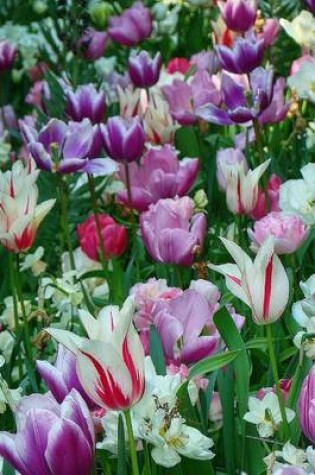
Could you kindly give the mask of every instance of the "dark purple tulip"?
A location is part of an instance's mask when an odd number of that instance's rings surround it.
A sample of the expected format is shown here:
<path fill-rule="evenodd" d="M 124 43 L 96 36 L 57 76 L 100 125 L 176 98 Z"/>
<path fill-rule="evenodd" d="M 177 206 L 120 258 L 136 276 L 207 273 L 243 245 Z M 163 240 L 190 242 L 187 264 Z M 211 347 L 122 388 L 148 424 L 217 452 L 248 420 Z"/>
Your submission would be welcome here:
<path fill-rule="evenodd" d="M 143 156 L 139 165 L 136 163 L 131 163 L 129 167 L 131 189 L 132 201 L 131 203 L 133 208 L 139 211 L 144 211 L 148 209 L 149 205 L 155 203 L 162 198 L 171 198 L 177 196 L 183 196 L 190 188 L 197 176 L 199 165 L 198 159 L 188 159 L 178 160 L 176 152 L 172 147 L 166 145 L 160 149 L 149 149 Z M 123 203 L 129 204 L 127 191 L 118 192 L 118 200 Z M 124 169 L 121 165 L 120 174 L 125 183 L 126 181 Z"/>
<path fill-rule="evenodd" d="M 245 33 L 247 31 L 253 26 L 256 20 L 257 12 L 257 0 L 228 0 L 224 2 L 221 0 L 218 4 L 224 21 L 229 29 L 233 31 Z"/>
<path fill-rule="evenodd" d="M 297 405 L 299 421 L 303 432 L 306 437 L 315 445 L 315 366 L 314 364 L 308 375 L 304 380 L 301 390 Z"/>
<path fill-rule="evenodd" d="M 232 48 L 223 45 L 217 46 L 216 50 L 223 69 L 236 74 L 240 74 L 249 73 L 259 66 L 263 58 L 265 48 L 264 39 L 257 40 L 253 34 L 244 38 L 238 38 L 235 42 Z"/>
<path fill-rule="evenodd" d="M 150 56 L 147 51 L 142 50 L 137 54 L 133 53 L 129 56 L 128 65 L 128 72 L 131 80 L 134 86 L 141 88 L 147 88 L 152 86 L 156 84 L 159 78 L 162 60 L 160 52 L 156 53 L 153 59 Z"/>
<path fill-rule="evenodd" d="M 106 125 L 102 124 L 100 125 L 104 146 L 107 153 L 111 158 L 120 162 L 129 163 L 139 159 L 143 152 L 145 141 L 145 134 L 138 118 L 124 119 L 119 116 L 111 117 L 107 122 Z"/>
<path fill-rule="evenodd" d="M 189 266 L 193 263 L 195 254 L 199 252 L 202 248 L 207 231 L 207 221 L 206 216 L 202 213 L 194 214 L 194 203 L 192 199 L 186 196 L 181 198 L 173 199 L 161 199 L 155 204 L 150 206 L 149 210 L 140 215 L 141 234 L 146 248 L 152 259 L 158 262 L 166 263 L 170 263 Z"/>
<path fill-rule="evenodd" d="M 315 0 L 305 0 L 305 2 L 309 9 L 314 13 L 315 13 Z"/>
<path fill-rule="evenodd" d="M 16 470 L 22 475 L 90 475 L 94 459 L 95 440 L 93 423 L 87 406 L 79 393 L 74 388 L 60 406 L 49 394 L 44 395 L 36 394 L 24 397 L 20 402 L 15 413 L 17 429 L 16 435 L 6 432 L 0 432 L 0 455 L 6 459 L 12 466 Z"/>
<path fill-rule="evenodd" d="M 63 345 L 59 344 L 58 347 L 57 357 L 54 366 L 47 361 L 36 360 L 36 367 L 41 377 L 45 382 L 48 388 L 58 403 L 62 403 L 65 398 L 73 388 L 77 390 L 85 401 L 90 409 L 91 410 L 95 409 L 96 407 L 95 403 L 91 400 L 85 392 L 77 376 L 76 369 L 76 357 L 73 353 L 66 349 Z"/>
<path fill-rule="evenodd" d="M 106 102 L 105 101 L 105 93 L 102 91 L 97 91 L 95 87 L 91 84 L 89 84 L 78 87 L 76 91 L 69 90 L 66 92 L 67 102 L 66 111 L 67 113 L 73 121 L 79 122 L 85 118 L 88 118 L 93 124 L 102 122 L 104 118 Z"/>
<path fill-rule="evenodd" d="M 0 72 L 6 70 L 11 69 L 13 65 L 17 51 L 15 45 L 5 40 L 1 40 L 0 43 Z"/>
<path fill-rule="evenodd" d="M 153 28 L 150 10 L 143 5 L 142 1 L 136 1 L 131 7 L 123 11 L 120 16 L 115 16 L 110 18 L 109 23 L 108 34 L 113 41 L 125 46 L 134 46 L 145 39 L 151 36 L 152 30 Z"/>
<path fill-rule="evenodd" d="M 22 121 L 20 121 L 20 126 L 23 137 L 28 147 L 30 153 L 39 168 L 43 170 L 61 173 L 86 172 L 97 175 L 104 175 L 111 174 L 116 170 L 116 166 L 113 161 L 107 158 L 100 158 L 90 159 L 90 152 L 92 149 L 95 130 L 88 119 L 86 119 L 80 123 L 73 123 L 69 126 L 63 122 L 57 119 L 51 119 L 49 122 L 38 134 L 36 130 L 30 128 Z"/>

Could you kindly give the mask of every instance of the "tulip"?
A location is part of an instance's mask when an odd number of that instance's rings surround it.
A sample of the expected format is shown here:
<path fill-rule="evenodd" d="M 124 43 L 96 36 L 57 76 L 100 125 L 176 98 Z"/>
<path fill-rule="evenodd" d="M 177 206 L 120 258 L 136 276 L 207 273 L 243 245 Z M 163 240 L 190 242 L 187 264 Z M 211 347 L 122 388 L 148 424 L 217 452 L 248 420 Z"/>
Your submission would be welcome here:
<path fill-rule="evenodd" d="M 131 7 L 123 11 L 123 13 L 119 16 L 112 16 L 109 21 L 108 34 L 113 41 L 125 46 L 134 46 L 151 35 L 153 26 L 150 10 L 143 5 L 142 1 L 136 1 Z"/>
<path fill-rule="evenodd" d="M 100 226 L 101 234 L 103 239 L 105 255 L 104 258 L 107 259 L 114 257 L 118 257 L 124 253 L 127 247 L 127 232 L 125 227 L 117 224 L 112 217 L 105 214 L 98 214 L 98 219 Z M 81 248 L 89 258 L 95 261 L 99 260 L 99 252 L 101 252 L 102 247 L 100 246 L 95 219 L 95 215 L 91 215 L 87 220 L 77 226 L 77 230 Z"/>
<path fill-rule="evenodd" d="M 102 91 L 98 92 L 92 84 L 88 84 L 81 86 L 74 92 L 71 89 L 66 92 L 67 103 L 66 110 L 67 113 L 73 121 L 79 122 L 85 118 L 88 118 L 93 124 L 102 122 L 104 117 L 105 109 L 105 93 Z"/>
<path fill-rule="evenodd" d="M 142 50 L 137 54 L 133 53 L 129 56 L 128 63 L 128 72 L 133 85 L 139 88 L 148 88 L 156 84 L 159 78 L 162 60 L 160 51 L 156 54 L 152 60 L 150 56 L 147 51 Z"/>
<path fill-rule="evenodd" d="M 14 162 L 12 170 L 5 173 L 0 173 L 0 243 L 8 250 L 17 253 L 26 251 L 31 247 L 35 240 L 38 227 L 42 221 L 54 205 L 55 200 L 51 199 L 37 205 L 38 195 L 38 189 L 35 183 L 38 176 L 38 172 L 34 167 L 34 162 L 31 162 L 24 167 L 22 162 Z"/>
<path fill-rule="evenodd" d="M 193 55 L 190 60 L 191 65 L 195 65 L 197 68 L 197 70 L 206 70 L 210 75 L 215 74 L 217 73 L 220 68 L 220 64 L 216 51 L 206 51 L 204 50 L 200 52 Z"/>
<path fill-rule="evenodd" d="M 305 0 L 305 2 L 308 7 L 312 12 L 314 15 L 315 13 L 315 0 Z"/>
<path fill-rule="evenodd" d="M 233 44 L 232 48 L 222 45 L 216 47 L 216 51 L 218 55 L 222 68 L 234 74 L 240 74 L 249 73 L 259 66 L 263 58 L 265 47 L 264 39 L 257 40 L 253 34 L 244 38 L 238 38 Z"/>
<path fill-rule="evenodd" d="M 177 128 L 171 116 L 169 106 L 166 100 L 158 93 L 150 93 L 150 100 L 145 111 L 143 123 L 147 141 L 154 145 L 159 145 L 172 144 L 175 139 L 175 132 Z"/>
<path fill-rule="evenodd" d="M 258 181 L 267 168 L 270 162 L 270 159 L 265 162 L 253 170 L 246 171 L 246 165 L 244 162 L 238 163 L 232 166 L 222 163 L 222 169 L 226 179 L 226 200 L 228 209 L 235 214 L 241 215 L 250 213 L 254 208 L 257 202 L 258 196 Z"/>
<path fill-rule="evenodd" d="M 79 40 L 78 44 L 83 50 L 83 55 L 85 59 L 93 61 L 99 59 L 103 56 L 105 48 L 108 42 L 109 38 L 108 33 L 104 32 L 97 31 L 91 28 L 86 30 L 82 36 Z"/>
<path fill-rule="evenodd" d="M 119 101 L 120 111 L 120 116 L 124 119 L 129 119 L 136 116 L 141 116 L 142 112 L 142 102 L 146 103 L 147 101 L 146 91 L 138 89 L 134 89 L 130 86 L 123 90 L 118 84 L 117 88 L 117 92 Z"/>
<path fill-rule="evenodd" d="M 106 151 L 111 158 L 119 162 L 128 163 L 132 162 L 140 158 L 144 149 L 145 137 L 143 129 L 138 118 L 124 119 L 118 116 L 110 118 L 105 125 L 101 123 L 100 127 L 104 145 Z"/>
<path fill-rule="evenodd" d="M 257 10 L 257 0 L 228 0 L 225 2 L 218 2 L 222 17 L 227 26 L 230 30 L 243 33 L 249 30 L 254 24 L 256 20 Z"/>
<path fill-rule="evenodd" d="M 79 393 L 73 389 L 60 406 L 49 394 L 44 395 L 36 394 L 22 398 L 16 409 L 15 416 L 18 430 L 15 435 L 5 432 L 0 432 L 0 454 L 22 475 L 32 475 L 36 474 L 49 475 L 90 475 L 93 466 L 95 445 L 94 426 L 88 408 Z"/>
<path fill-rule="evenodd" d="M 253 220 L 258 220 L 262 218 L 267 215 L 268 211 L 267 209 L 266 196 L 268 196 L 268 202 L 270 211 L 280 211 L 279 204 L 279 197 L 280 187 L 282 183 L 281 179 L 275 174 L 272 174 L 269 178 L 266 191 L 258 190 L 258 198 L 256 204 L 254 208 L 250 214 Z"/>
<path fill-rule="evenodd" d="M 96 319 L 86 311 L 80 311 L 81 320 L 90 340 L 78 336 L 68 331 L 51 328 L 47 330 L 55 339 L 77 355 L 77 371 L 78 377 L 85 391 L 94 402 L 101 407 L 110 410 L 126 410 L 138 402 L 144 393 L 144 350 L 138 335 L 132 324 L 132 320 L 134 312 L 133 298 L 128 298 L 120 311 L 117 306 L 109 306 L 104 308 Z"/>
<path fill-rule="evenodd" d="M 254 261 L 236 244 L 232 241 L 221 238 L 226 248 L 237 264 L 214 265 L 210 265 L 210 268 L 221 273 L 225 276 L 227 288 L 238 298 L 251 308 L 254 322 L 258 324 L 268 324 L 274 322 L 280 318 L 288 302 L 289 296 L 289 281 L 284 268 L 280 260 L 274 251 L 274 246 L 272 238 L 267 239 L 260 248 L 256 256 Z"/>
<path fill-rule="evenodd" d="M 252 242 L 251 249 L 256 252 L 258 249 L 269 236 L 273 236 L 274 240 L 275 252 L 278 254 L 292 254 L 301 246 L 308 235 L 309 230 L 302 220 L 302 219 L 295 215 L 287 215 L 281 212 L 271 212 L 260 220 L 255 222 L 253 230 L 248 229 L 248 235 Z"/>
<path fill-rule="evenodd" d="M 20 121 L 20 128 L 31 155 L 35 161 L 38 167 L 46 171 L 64 173 L 85 172 L 98 175 L 108 175 L 114 173 L 117 168 L 115 163 L 110 158 L 96 158 L 91 159 L 95 137 L 97 131 L 87 119 L 80 123 L 73 123 L 69 126 L 60 120 L 52 118 L 38 134 L 36 130 L 29 127 L 22 121 Z"/>
<path fill-rule="evenodd" d="M 60 344 L 58 347 L 57 357 L 54 365 L 48 363 L 50 362 L 37 360 L 36 363 L 36 367 L 41 377 L 45 382 L 50 391 L 58 403 L 61 404 L 73 388 L 80 394 L 90 409 L 95 409 L 95 405 L 87 395 L 84 390 L 78 378 L 76 371 L 76 360 L 75 355 Z"/>
<path fill-rule="evenodd" d="M 3 71 L 7 70 L 12 68 L 17 52 L 15 45 L 6 40 L 0 40 L 0 72 Z"/>
<path fill-rule="evenodd" d="M 140 164 L 134 163 L 129 165 L 130 180 L 132 200 L 131 204 L 133 208 L 139 211 L 144 211 L 148 209 L 149 205 L 155 203 L 162 198 L 172 198 L 176 196 L 182 196 L 187 193 L 197 176 L 199 166 L 198 159 L 184 159 L 179 161 L 175 150 L 167 144 L 160 149 L 151 149 L 146 152 L 141 159 Z M 129 204 L 127 191 L 122 191 L 117 194 L 119 202 Z M 124 170 L 121 166 L 120 173 L 122 179 L 126 184 L 126 179 Z"/>
<path fill-rule="evenodd" d="M 151 205 L 148 211 L 141 214 L 140 218 L 141 232 L 144 243 L 147 250 L 150 255 L 155 261 L 190 266 L 193 262 L 195 254 L 201 251 L 207 231 L 207 221 L 206 216 L 202 213 L 198 213 L 194 215 L 194 202 L 189 196 L 176 199 L 169 199 L 159 200 L 155 205 Z"/>
<path fill-rule="evenodd" d="M 170 60 L 167 65 L 167 71 L 169 74 L 173 74 L 179 72 L 184 75 L 187 74 L 191 66 L 190 61 L 185 58 L 179 57 L 175 57 Z"/>
<path fill-rule="evenodd" d="M 257 38 L 260 39 L 264 39 L 265 44 L 265 48 L 273 44 L 277 38 L 280 28 L 279 19 L 269 18 L 264 20 L 264 23 L 262 27 L 262 31 L 257 32 Z"/>
<path fill-rule="evenodd" d="M 228 148 L 226 149 L 222 149 L 217 152 L 216 161 L 216 167 L 217 171 L 216 174 L 219 187 L 222 191 L 226 191 L 228 178 L 231 171 L 236 165 L 240 164 L 246 173 L 248 169 L 246 158 L 242 152 L 239 148 Z"/>
<path fill-rule="evenodd" d="M 315 404 L 315 367 L 314 364 L 308 375 L 304 380 L 302 386 L 298 401 L 297 408 L 298 415 L 300 424 L 303 432 L 306 437 L 315 445 Z"/>

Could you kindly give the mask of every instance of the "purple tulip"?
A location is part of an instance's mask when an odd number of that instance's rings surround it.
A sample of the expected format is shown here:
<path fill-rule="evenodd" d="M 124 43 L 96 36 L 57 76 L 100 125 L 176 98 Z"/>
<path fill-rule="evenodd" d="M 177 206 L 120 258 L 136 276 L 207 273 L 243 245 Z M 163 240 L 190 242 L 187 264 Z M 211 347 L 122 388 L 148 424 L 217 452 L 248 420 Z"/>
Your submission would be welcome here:
<path fill-rule="evenodd" d="M 111 174 L 116 171 L 116 164 L 108 158 L 100 158 L 90 159 L 90 153 L 93 148 L 93 140 L 95 137 L 96 130 L 87 119 L 79 123 L 73 123 L 69 126 L 63 122 L 57 119 L 51 119 L 49 122 L 39 133 L 34 129 L 29 128 L 22 120 L 20 124 L 21 131 L 30 153 L 39 168 L 43 170 L 61 173 L 85 172 L 98 175 L 106 175 Z"/>
<path fill-rule="evenodd" d="M 11 69 L 13 65 L 17 52 L 15 45 L 5 40 L 0 40 L 0 72 L 6 70 Z"/>
<path fill-rule="evenodd" d="M 132 207 L 139 211 L 144 211 L 148 209 L 150 204 L 156 203 L 160 198 L 172 198 L 176 196 L 183 196 L 190 188 L 197 176 L 199 165 L 198 159 L 186 159 L 179 161 L 175 149 L 168 145 L 166 145 L 160 149 L 151 149 L 144 154 L 139 165 L 136 163 L 131 163 L 129 167 L 131 189 L 132 201 Z M 129 204 L 127 191 L 123 191 L 118 194 L 118 200 L 123 203 Z M 126 182 L 124 167 L 120 167 L 120 174 L 124 182 Z"/>
<path fill-rule="evenodd" d="M 105 93 L 102 91 L 97 91 L 95 87 L 91 84 L 87 84 L 79 87 L 75 92 L 68 90 L 66 94 L 67 100 L 66 112 L 73 121 L 79 122 L 85 118 L 87 118 L 94 124 L 102 122 L 104 118 L 105 108 L 106 105 L 105 100 Z"/>
<path fill-rule="evenodd" d="M 47 361 L 36 360 L 36 367 L 41 377 L 45 382 L 48 388 L 58 403 L 62 403 L 65 398 L 70 392 L 72 389 L 76 389 L 80 394 L 90 409 L 91 411 L 97 407 L 93 401 L 88 396 L 85 392 L 77 376 L 76 369 L 76 356 L 64 347 L 63 345 L 59 344 L 58 347 L 57 357 L 54 366 Z"/>
<path fill-rule="evenodd" d="M 0 454 L 22 475 L 89 475 L 93 466 L 95 442 L 93 423 L 88 408 L 79 393 L 74 388 L 60 406 L 49 393 L 45 395 L 35 394 L 23 398 L 20 402 L 15 413 L 17 429 L 17 433 L 13 435 L 7 432 L 0 432 Z"/>
<path fill-rule="evenodd" d="M 209 335 L 202 335 L 202 331 L 211 323 L 211 314 L 207 300 L 199 293 L 194 290 L 186 290 L 180 295 L 172 299 L 168 302 L 164 301 L 157 302 L 152 315 L 153 324 L 155 325 L 160 336 L 167 364 L 189 364 L 194 363 L 206 357 L 214 354 L 218 350 L 220 339 L 219 334 Z"/>
<path fill-rule="evenodd" d="M 134 86 L 141 88 L 147 88 L 152 86 L 156 84 L 159 78 L 162 61 L 161 53 L 157 52 L 153 59 L 150 56 L 147 51 L 142 50 L 138 53 L 133 53 L 129 56 L 128 65 L 128 72 L 131 80 Z"/>
<path fill-rule="evenodd" d="M 159 200 L 156 204 L 150 206 L 149 210 L 141 214 L 140 218 L 141 232 L 145 246 L 152 259 L 159 262 L 176 264 L 188 266 L 192 265 L 196 253 L 201 251 L 207 231 L 207 221 L 206 216 L 202 213 L 194 214 L 194 203 L 192 199 L 188 197 L 181 197 L 183 198 Z"/>
<path fill-rule="evenodd" d="M 208 72 L 204 70 L 198 70 L 194 76 L 191 84 L 181 80 L 175 79 L 172 85 L 164 86 L 163 92 L 169 104 L 172 117 L 182 125 L 186 126 L 194 123 L 196 119 L 195 110 L 204 105 L 210 103 L 218 106 L 221 101 L 221 95 L 219 90 L 215 86 Z"/>
<path fill-rule="evenodd" d="M 109 38 L 108 34 L 105 32 L 100 32 L 95 30 L 91 28 L 91 29 L 86 30 L 82 36 L 79 40 L 79 46 L 84 50 L 83 53 L 84 58 L 88 60 L 96 60 L 102 57 Z"/>
<path fill-rule="evenodd" d="M 309 9 L 315 14 L 315 0 L 305 0 L 305 2 Z"/>
<path fill-rule="evenodd" d="M 265 47 L 264 39 L 257 40 L 253 34 L 248 36 L 245 38 L 238 38 L 234 43 L 232 48 L 222 45 L 216 47 L 216 50 L 223 69 L 236 74 L 240 74 L 249 73 L 259 66 L 263 58 Z"/>
<path fill-rule="evenodd" d="M 284 103 L 283 89 L 285 84 L 283 78 L 279 78 L 274 85 L 274 71 L 261 68 L 256 68 L 250 75 L 250 83 L 248 88 L 238 82 L 229 75 L 225 73 L 222 74 L 221 85 L 221 91 L 223 99 L 223 107 L 220 108 L 212 104 L 207 104 L 199 108 L 195 113 L 201 118 L 209 122 L 221 125 L 246 124 L 257 118 L 260 123 L 275 123 L 281 121 L 286 115 L 289 105 Z M 250 93 L 251 98 L 249 103 L 248 96 Z"/>
<path fill-rule="evenodd" d="M 108 155 L 113 159 L 120 162 L 129 163 L 139 159 L 143 152 L 145 141 L 145 133 L 138 118 L 124 119 L 119 116 L 115 116 L 110 118 L 105 125 L 101 123 L 100 128 L 102 135 L 104 147 Z"/>
<path fill-rule="evenodd" d="M 299 420 L 302 430 L 305 436 L 315 445 L 315 366 L 314 364 L 308 375 L 304 380 L 301 390 L 297 405 Z"/>
<path fill-rule="evenodd" d="M 134 46 L 145 39 L 151 36 L 153 25 L 150 10 L 143 5 L 142 1 L 136 1 L 131 7 L 123 11 L 120 16 L 115 16 L 110 18 L 109 23 L 108 34 L 113 41 L 125 46 Z"/>
<path fill-rule="evenodd" d="M 224 21 L 229 29 L 233 31 L 244 33 L 250 29 L 254 24 L 256 20 L 257 12 L 257 0 L 228 0 L 225 2 L 219 2 L 219 7 Z"/>

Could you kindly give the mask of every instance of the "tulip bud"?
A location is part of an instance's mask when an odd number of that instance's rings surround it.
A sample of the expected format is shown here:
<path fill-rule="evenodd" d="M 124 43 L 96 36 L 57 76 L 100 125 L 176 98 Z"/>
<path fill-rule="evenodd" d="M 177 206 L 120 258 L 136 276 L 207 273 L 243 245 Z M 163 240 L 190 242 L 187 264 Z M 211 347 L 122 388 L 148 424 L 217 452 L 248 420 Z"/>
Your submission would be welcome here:
<path fill-rule="evenodd" d="M 257 10 L 257 0 L 228 0 L 225 2 L 218 2 L 219 6 L 223 19 L 227 26 L 230 30 L 243 33 L 249 30 L 254 24 L 256 20 Z"/>
<path fill-rule="evenodd" d="M 159 77 L 161 65 L 161 61 L 162 61 L 160 52 L 156 53 L 156 54 L 152 60 L 147 51 L 141 51 L 137 54 L 133 53 L 129 56 L 128 65 L 128 72 L 131 80 L 134 86 L 141 88 L 147 88 L 152 86 L 157 83 Z"/>
<path fill-rule="evenodd" d="M 103 29 L 106 27 L 108 19 L 113 13 L 114 10 L 112 6 L 109 2 L 104 2 L 98 0 L 90 2 L 89 8 L 88 10 L 92 21 L 99 29 Z"/>
<path fill-rule="evenodd" d="M 150 10 L 143 5 L 142 1 L 136 1 L 131 7 L 123 11 L 120 16 L 115 16 L 110 18 L 109 23 L 108 33 L 111 39 L 124 46 L 134 46 L 151 35 L 153 26 Z"/>

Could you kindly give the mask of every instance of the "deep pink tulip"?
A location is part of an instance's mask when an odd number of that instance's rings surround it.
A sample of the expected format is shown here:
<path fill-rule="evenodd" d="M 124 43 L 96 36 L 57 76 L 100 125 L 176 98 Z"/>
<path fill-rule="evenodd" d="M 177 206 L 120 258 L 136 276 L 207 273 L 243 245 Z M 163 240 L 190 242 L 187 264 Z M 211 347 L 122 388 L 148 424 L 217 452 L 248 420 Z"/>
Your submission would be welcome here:
<path fill-rule="evenodd" d="M 194 203 L 192 199 L 188 197 L 181 197 L 183 198 L 159 200 L 156 204 L 150 206 L 149 210 L 141 214 L 140 220 L 142 237 L 146 248 L 150 255 L 155 261 L 189 266 L 193 263 L 195 254 L 199 252 L 202 248 L 207 231 L 207 221 L 206 216 L 202 213 L 194 214 Z"/>
<path fill-rule="evenodd" d="M 172 198 L 176 196 L 183 196 L 190 188 L 197 176 L 199 166 L 198 159 L 184 159 L 179 161 L 175 149 L 168 145 L 166 145 L 160 149 L 150 149 L 145 153 L 141 159 L 140 164 L 135 163 L 131 163 L 129 167 L 132 201 L 132 207 L 139 211 L 144 211 L 148 209 L 149 205 L 155 203 L 162 198 Z M 123 203 L 127 204 L 129 203 L 127 191 L 118 192 L 118 200 Z M 124 182 L 126 182 L 124 167 L 120 166 L 120 175 Z"/>
<path fill-rule="evenodd" d="M 121 15 L 111 17 L 109 21 L 108 34 L 112 40 L 124 46 L 134 46 L 136 45 L 145 39 L 151 36 L 153 25 L 150 10 L 143 5 L 142 1 L 136 1 L 131 7 L 123 11 Z"/>

